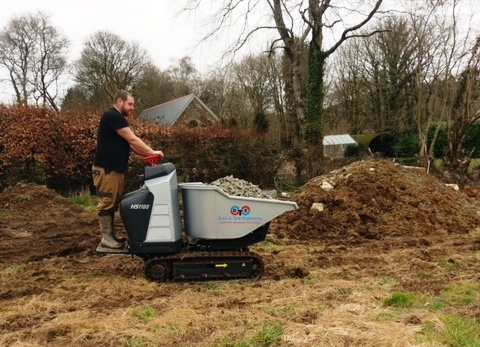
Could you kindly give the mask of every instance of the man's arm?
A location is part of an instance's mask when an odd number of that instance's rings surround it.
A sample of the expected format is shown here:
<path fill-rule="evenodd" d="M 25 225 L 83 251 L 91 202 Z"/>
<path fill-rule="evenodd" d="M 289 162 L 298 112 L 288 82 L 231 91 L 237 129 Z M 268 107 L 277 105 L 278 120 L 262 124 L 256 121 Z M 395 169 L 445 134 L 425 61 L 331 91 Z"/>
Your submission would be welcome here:
<path fill-rule="evenodd" d="M 142 140 L 137 136 L 133 132 L 130 127 L 123 127 L 125 128 L 117 129 L 117 133 L 129 143 L 131 148 L 134 153 L 140 156 L 145 157 L 155 155 L 160 155 L 161 160 L 164 156 L 162 151 L 155 151 L 150 147 Z"/>

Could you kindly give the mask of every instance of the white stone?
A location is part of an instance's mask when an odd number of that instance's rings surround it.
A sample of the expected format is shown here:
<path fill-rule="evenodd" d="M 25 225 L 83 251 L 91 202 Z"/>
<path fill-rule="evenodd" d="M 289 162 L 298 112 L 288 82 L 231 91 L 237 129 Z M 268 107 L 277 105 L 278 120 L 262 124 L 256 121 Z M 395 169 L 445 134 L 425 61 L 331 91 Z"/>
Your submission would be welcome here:
<path fill-rule="evenodd" d="M 324 190 L 328 190 L 326 191 L 333 189 L 334 187 L 333 185 L 326 181 L 323 181 L 321 187 Z"/>
<path fill-rule="evenodd" d="M 310 211 L 312 214 L 316 214 L 324 211 L 324 205 L 321 203 L 313 203 L 310 209 Z"/>
<path fill-rule="evenodd" d="M 456 191 L 459 191 L 459 186 L 456 184 L 445 184 L 446 186 L 452 188 Z"/>

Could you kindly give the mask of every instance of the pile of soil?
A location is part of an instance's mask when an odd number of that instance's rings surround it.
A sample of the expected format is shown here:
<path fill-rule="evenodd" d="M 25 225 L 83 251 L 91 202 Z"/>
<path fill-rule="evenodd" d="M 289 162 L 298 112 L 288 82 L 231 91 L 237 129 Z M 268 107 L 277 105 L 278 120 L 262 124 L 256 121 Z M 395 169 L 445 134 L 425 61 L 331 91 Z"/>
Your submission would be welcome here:
<path fill-rule="evenodd" d="M 86 210 L 63 197 L 47 187 L 30 183 L 20 183 L 12 187 L 8 188 L 0 194 L 0 211 L 4 215 L 0 219 L 0 236 L 3 240 L 0 244 L 0 263 L 21 263 L 51 258 L 55 256 L 65 256 L 82 253 L 86 256 L 93 254 L 99 241 L 98 220 L 96 214 Z"/>
<path fill-rule="evenodd" d="M 325 241 L 336 240 L 382 239 L 386 237 L 406 236 L 419 237 L 430 235 L 444 235 L 456 233 L 467 233 L 480 225 L 480 208 L 477 200 L 472 198 L 440 181 L 420 168 L 406 167 L 387 160 L 374 159 L 356 162 L 325 175 L 310 180 L 298 193 L 295 199 L 299 206 L 298 210 L 284 214 L 276 220 L 275 233 L 280 237 L 287 237 L 300 240 L 320 239 Z"/>

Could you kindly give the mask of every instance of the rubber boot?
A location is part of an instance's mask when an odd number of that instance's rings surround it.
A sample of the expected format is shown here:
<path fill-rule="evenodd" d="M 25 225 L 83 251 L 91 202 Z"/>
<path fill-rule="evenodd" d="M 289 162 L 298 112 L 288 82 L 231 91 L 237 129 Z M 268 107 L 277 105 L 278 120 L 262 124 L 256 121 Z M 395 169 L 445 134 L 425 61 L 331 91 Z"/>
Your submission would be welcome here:
<path fill-rule="evenodd" d="M 116 241 L 113 236 L 113 227 L 112 218 L 110 214 L 106 215 L 100 215 L 99 220 L 100 228 L 102 236 L 101 242 L 101 246 L 107 248 L 116 249 L 120 249 L 124 247 L 124 244 Z"/>
<path fill-rule="evenodd" d="M 112 236 L 115 241 L 119 243 L 124 243 L 126 242 L 126 238 L 122 237 L 117 235 L 115 231 L 114 215 L 114 211 L 111 215 L 112 231 Z"/>

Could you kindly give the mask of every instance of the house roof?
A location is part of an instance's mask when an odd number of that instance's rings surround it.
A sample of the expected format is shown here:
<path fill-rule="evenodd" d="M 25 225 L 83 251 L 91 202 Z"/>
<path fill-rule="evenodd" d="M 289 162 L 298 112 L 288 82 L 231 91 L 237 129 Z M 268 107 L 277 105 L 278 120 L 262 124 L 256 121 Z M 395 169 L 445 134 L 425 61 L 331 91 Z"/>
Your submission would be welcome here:
<path fill-rule="evenodd" d="M 353 144 L 357 144 L 357 142 L 348 134 L 342 134 L 338 135 L 330 135 L 324 136 L 323 141 L 323 145 L 330 145 Z"/>
<path fill-rule="evenodd" d="M 145 120 L 150 120 L 160 124 L 169 125 L 173 125 L 176 121 L 182 114 L 191 102 L 195 100 L 199 102 L 205 110 L 211 114 L 211 116 L 218 120 L 218 117 L 194 94 L 190 94 L 179 98 L 144 110 L 139 116 L 140 119 Z"/>

